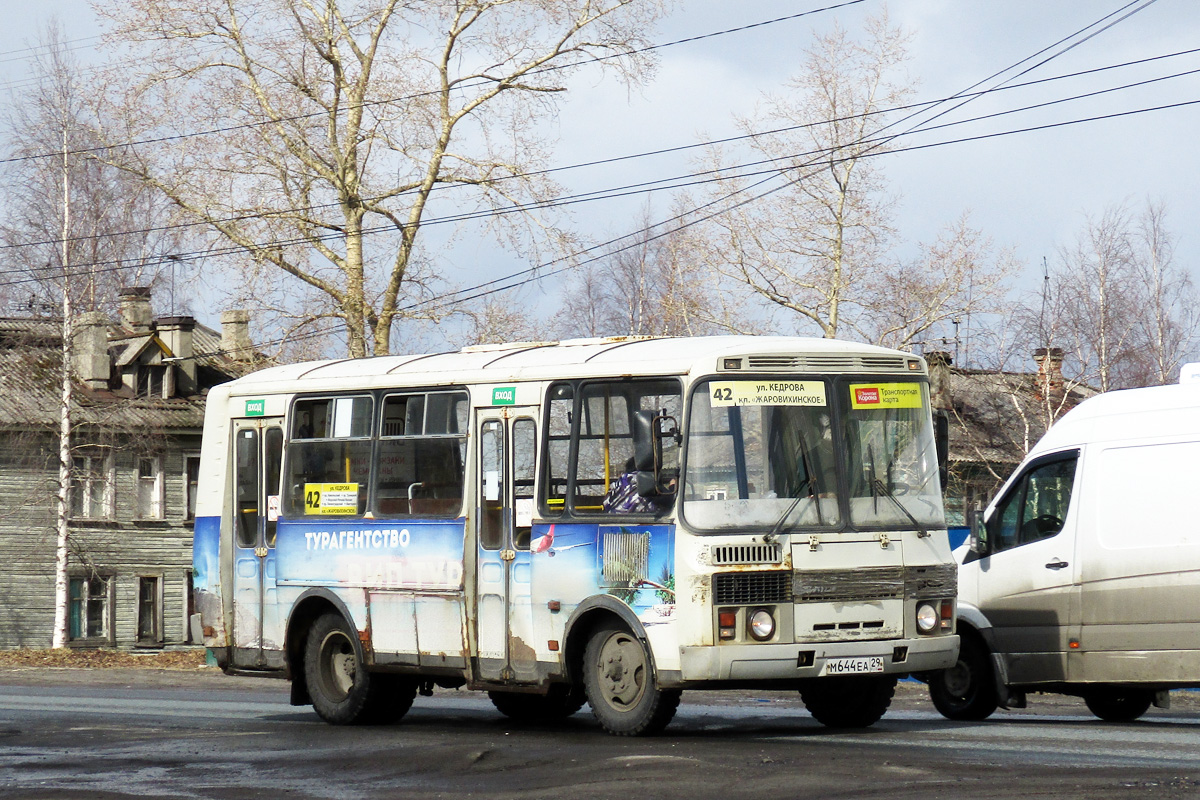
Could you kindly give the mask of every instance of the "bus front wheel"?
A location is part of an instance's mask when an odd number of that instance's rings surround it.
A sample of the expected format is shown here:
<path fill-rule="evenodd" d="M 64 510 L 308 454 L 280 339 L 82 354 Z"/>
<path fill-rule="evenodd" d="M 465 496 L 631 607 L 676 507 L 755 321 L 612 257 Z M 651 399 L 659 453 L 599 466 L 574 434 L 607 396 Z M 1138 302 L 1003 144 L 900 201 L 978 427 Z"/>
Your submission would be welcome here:
<path fill-rule="evenodd" d="M 315 711 L 326 722 L 337 725 L 354 724 L 390 723 L 399 720 L 410 708 L 416 693 L 416 681 L 403 676 L 369 673 L 361 662 L 353 631 L 340 614 L 328 613 L 319 618 L 310 630 L 305 650 L 305 678 Z"/>
<path fill-rule="evenodd" d="M 608 623 L 594 632 L 588 642 L 584 657 L 584 686 L 589 705 L 605 731 L 614 735 L 630 736 L 649 735 L 662 731 L 669 723 L 677 710 L 681 694 L 679 690 L 658 689 L 650 656 L 645 644 L 627 629 L 615 623 Z"/>

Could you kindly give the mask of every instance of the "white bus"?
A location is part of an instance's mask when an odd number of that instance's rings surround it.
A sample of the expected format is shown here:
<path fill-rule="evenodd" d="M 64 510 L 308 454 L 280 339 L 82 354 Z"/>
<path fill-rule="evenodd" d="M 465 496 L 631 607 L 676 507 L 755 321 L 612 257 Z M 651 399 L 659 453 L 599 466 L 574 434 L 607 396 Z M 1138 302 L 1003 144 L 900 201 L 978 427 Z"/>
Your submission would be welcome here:
<path fill-rule="evenodd" d="M 956 573 L 944 522 L 925 362 L 912 354 L 844 342 L 778 336 L 585 340 L 472 347 L 460 352 L 304 363 L 267 369 L 215 388 L 208 396 L 194 546 L 196 601 L 205 644 L 227 672 L 267 671 L 291 678 L 292 699 L 334 724 L 396 721 L 433 686 L 485 689 L 500 712 L 520 720 L 564 718 L 588 703 L 605 731 L 623 736 L 657 732 L 670 722 L 684 688 L 796 688 L 816 720 L 837 727 L 870 726 L 887 711 L 898 676 L 954 665 Z"/>

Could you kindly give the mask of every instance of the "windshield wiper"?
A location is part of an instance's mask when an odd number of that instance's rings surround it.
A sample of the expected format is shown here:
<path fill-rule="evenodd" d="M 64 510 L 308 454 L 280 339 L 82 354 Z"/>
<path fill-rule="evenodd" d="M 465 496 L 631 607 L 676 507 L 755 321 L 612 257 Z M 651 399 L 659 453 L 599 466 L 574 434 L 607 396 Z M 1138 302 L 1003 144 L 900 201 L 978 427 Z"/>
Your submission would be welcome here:
<path fill-rule="evenodd" d="M 819 525 L 824 526 L 823 516 L 820 506 L 820 500 L 815 490 L 811 463 L 806 449 L 801 445 L 800 454 L 806 473 L 805 479 L 797 488 L 797 495 L 764 538 L 765 542 L 770 543 L 778 536 L 786 521 L 803 499 L 810 498 L 814 501 Z M 799 494 L 799 490 L 806 487 L 808 491 L 807 495 Z"/>
<path fill-rule="evenodd" d="M 920 538 L 928 537 L 930 535 L 928 530 L 915 518 L 907 508 L 882 481 L 877 478 L 872 478 L 872 494 L 876 497 L 881 494 L 891 500 L 909 520 L 917 530 Z"/>

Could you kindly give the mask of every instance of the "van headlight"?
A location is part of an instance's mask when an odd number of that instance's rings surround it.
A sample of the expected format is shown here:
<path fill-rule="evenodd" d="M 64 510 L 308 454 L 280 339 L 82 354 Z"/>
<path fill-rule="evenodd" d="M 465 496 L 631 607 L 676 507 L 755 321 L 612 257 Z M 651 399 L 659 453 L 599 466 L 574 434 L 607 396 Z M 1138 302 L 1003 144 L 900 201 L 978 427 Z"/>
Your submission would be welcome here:
<path fill-rule="evenodd" d="M 916 621 L 919 631 L 923 634 L 929 634 L 935 631 L 939 625 L 940 621 L 940 617 L 938 609 L 933 605 L 929 603 L 921 603 L 916 610 Z"/>
<path fill-rule="evenodd" d="M 771 639 L 774 633 L 776 624 L 772 613 L 766 609 L 757 609 L 749 616 L 749 630 L 751 637 L 758 641 L 765 641 Z"/>

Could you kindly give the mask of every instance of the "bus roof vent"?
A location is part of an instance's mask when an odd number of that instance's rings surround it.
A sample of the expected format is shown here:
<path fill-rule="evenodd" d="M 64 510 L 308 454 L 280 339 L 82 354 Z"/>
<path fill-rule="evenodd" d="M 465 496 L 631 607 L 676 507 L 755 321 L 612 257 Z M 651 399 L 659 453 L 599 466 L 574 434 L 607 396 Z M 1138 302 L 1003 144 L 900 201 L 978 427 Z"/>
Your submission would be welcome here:
<path fill-rule="evenodd" d="M 711 548 L 712 564 L 716 566 L 769 564 L 774 565 L 782 562 L 782 546 L 778 543 L 762 544 L 730 545 L 716 545 Z"/>
<path fill-rule="evenodd" d="M 752 370 L 771 371 L 793 370 L 825 372 L 885 371 L 908 372 L 908 358 L 902 355 L 862 355 L 838 353 L 825 354 L 787 355 L 752 355 L 747 358 L 748 368 Z"/>

